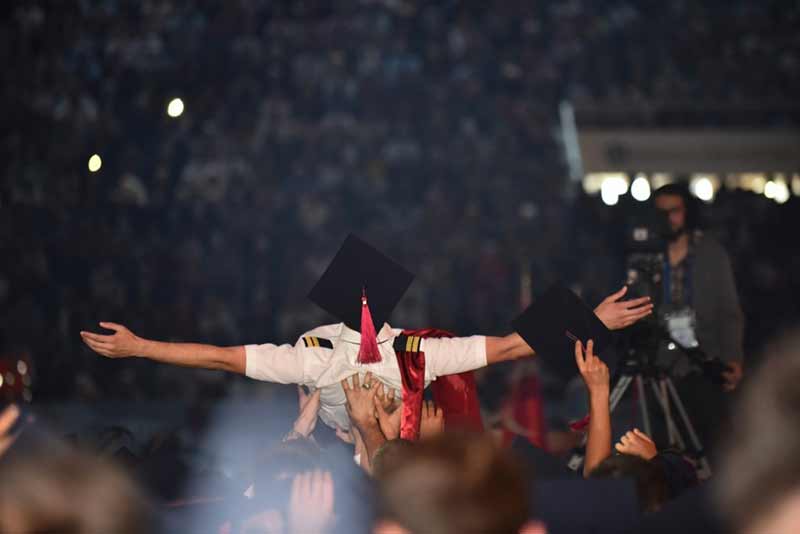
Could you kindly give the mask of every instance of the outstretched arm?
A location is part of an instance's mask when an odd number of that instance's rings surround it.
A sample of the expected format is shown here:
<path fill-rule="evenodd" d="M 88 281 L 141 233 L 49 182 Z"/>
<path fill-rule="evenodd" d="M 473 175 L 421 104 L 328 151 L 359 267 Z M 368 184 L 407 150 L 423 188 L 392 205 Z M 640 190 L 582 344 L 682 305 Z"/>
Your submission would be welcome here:
<path fill-rule="evenodd" d="M 137 356 L 168 364 L 208 369 L 222 370 L 244 374 L 246 365 L 245 350 L 244 346 L 222 347 L 207 344 L 162 342 L 145 339 L 137 336 L 123 325 L 107 322 L 99 322 L 100 327 L 115 331 L 110 336 L 81 331 L 80 335 L 87 346 L 97 353 L 110 358 L 119 358 Z"/>
<path fill-rule="evenodd" d="M 518 333 L 514 333 L 501 337 L 486 336 L 486 357 L 487 365 L 504 361 L 515 360 L 520 358 L 534 355 L 534 351 L 524 340 Z"/>
<path fill-rule="evenodd" d="M 598 357 L 593 354 L 593 341 L 589 340 L 584 351 L 584 346 L 579 340 L 575 344 L 575 357 L 578 368 L 589 392 L 590 415 L 583 473 L 586 478 L 593 469 L 611 454 L 611 427 L 609 401 L 609 370 L 605 363 Z"/>

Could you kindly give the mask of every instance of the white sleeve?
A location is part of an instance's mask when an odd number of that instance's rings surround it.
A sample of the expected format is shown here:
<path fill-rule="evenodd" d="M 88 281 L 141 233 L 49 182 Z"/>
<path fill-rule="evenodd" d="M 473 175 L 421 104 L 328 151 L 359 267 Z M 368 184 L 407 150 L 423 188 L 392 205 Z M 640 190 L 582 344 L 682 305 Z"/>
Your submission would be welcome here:
<path fill-rule="evenodd" d="M 445 375 L 456 374 L 477 369 L 487 365 L 486 346 L 486 336 L 471 336 L 469 337 L 445 338 L 426 338 L 422 340 L 421 349 L 425 354 L 426 376 L 431 379 Z"/>
<path fill-rule="evenodd" d="M 260 345 L 245 345 L 246 358 L 245 367 L 245 373 L 248 377 L 259 380 L 287 384 L 301 384 L 304 380 L 304 366 L 305 360 L 304 349 L 287 344 L 281 345 L 264 344 Z"/>

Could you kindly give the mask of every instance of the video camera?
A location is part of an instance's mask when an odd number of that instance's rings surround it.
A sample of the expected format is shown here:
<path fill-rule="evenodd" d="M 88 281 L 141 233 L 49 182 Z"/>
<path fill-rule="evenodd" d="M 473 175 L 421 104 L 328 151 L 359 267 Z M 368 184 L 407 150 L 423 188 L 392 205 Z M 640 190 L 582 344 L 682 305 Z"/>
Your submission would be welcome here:
<path fill-rule="evenodd" d="M 689 339 L 678 339 L 668 326 L 668 310 L 664 302 L 663 274 L 670 228 L 667 216 L 655 210 L 648 210 L 633 218 L 626 228 L 625 254 L 626 282 L 629 299 L 649 295 L 654 306 L 653 314 L 631 329 L 629 354 L 641 364 L 652 365 L 655 361 L 655 355 L 661 345 L 670 344 L 688 357 L 691 362 L 701 369 L 703 375 L 713 383 L 720 385 L 725 382 L 723 373 L 728 370 L 728 366 L 718 358 L 711 358 L 703 351 L 695 337 L 692 324 Z"/>

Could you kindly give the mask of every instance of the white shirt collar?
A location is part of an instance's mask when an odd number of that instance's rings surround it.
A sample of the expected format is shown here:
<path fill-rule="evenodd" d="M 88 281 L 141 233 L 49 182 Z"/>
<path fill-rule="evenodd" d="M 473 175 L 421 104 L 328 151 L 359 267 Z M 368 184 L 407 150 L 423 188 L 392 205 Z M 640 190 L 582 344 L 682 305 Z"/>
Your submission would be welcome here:
<path fill-rule="evenodd" d="M 350 328 L 346 325 L 342 323 L 342 329 L 339 337 L 340 341 L 351 343 L 360 344 L 361 338 L 360 332 Z M 392 328 L 388 323 L 384 323 L 382 328 L 377 334 L 378 343 L 383 343 L 391 339 L 394 335 Z"/>

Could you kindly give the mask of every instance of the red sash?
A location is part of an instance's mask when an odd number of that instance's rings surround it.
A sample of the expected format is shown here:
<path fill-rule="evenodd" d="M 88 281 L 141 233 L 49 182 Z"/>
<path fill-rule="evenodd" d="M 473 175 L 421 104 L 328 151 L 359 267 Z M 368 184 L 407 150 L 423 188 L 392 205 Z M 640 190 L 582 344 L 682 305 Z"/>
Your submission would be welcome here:
<path fill-rule="evenodd" d="M 483 427 L 473 373 L 469 371 L 457 374 L 438 377 L 431 385 L 434 401 L 444 412 L 446 429 L 463 428 L 479 432 L 483 431 Z M 402 381 L 403 407 L 400 436 L 402 439 L 417 440 L 419 435 L 425 376 L 425 354 L 421 351 L 396 351 Z M 452 333 L 437 329 L 421 329 L 419 330 L 404 330 L 401 335 L 428 338 L 455 337 Z"/>

